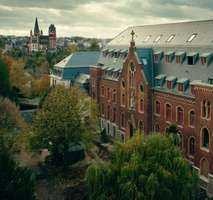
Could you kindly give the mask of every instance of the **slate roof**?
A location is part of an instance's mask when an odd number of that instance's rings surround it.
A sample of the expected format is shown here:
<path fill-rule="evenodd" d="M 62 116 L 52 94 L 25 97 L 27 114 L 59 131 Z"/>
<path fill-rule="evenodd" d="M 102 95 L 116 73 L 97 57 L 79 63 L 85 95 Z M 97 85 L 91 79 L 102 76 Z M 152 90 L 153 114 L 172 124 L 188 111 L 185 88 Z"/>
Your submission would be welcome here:
<path fill-rule="evenodd" d="M 213 46 L 213 20 L 207 20 L 205 21 L 199 21 L 185 22 L 165 24 L 152 25 L 136 26 L 130 27 L 125 30 L 114 38 L 108 45 L 108 46 L 112 48 L 121 47 L 128 47 L 131 38 L 130 34 L 133 29 L 135 33 L 135 42 L 138 47 L 164 47 L 185 46 L 183 47 L 192 46 Z M 186 42 L 192 34 L 196 34 L 195 38 L 190 42 Z M 175 37 L 169 42 L 167 41 L 172 34 Z M 158 42 L 155 42 L 156 38 L 161 36 Z M 147 36 L 149 38 L 146 42 Z"/>
<path fill-rule="evenodd" d="M 54 65 L 56 66 L 54 67 L 63 68 L 75 68 L 88 67 L 92 65 L 96 65 L 98 63 L 99 55 L 100 57 L 100 52 L 96 51 L 86 51 L 84 52 L 77 52 L 70 55 L 58 63 Z"/>

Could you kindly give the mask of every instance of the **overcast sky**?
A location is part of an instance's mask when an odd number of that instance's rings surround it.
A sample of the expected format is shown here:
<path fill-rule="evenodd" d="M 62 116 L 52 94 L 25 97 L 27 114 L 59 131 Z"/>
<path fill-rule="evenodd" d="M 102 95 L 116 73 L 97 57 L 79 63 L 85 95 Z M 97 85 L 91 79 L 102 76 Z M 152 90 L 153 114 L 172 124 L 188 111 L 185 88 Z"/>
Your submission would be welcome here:
<path fill-rule="evenodd" d="M 76 35 L 88 37 L 111 38 L 129 26 L 138 25 L 173 22 L 192 20 L 213 19 L 213 0 L 0 0 L 0 34 L 9 35 L 29 35 L 29 30 L 33 28 L 36 15 L 39 20 L 39 25 L 43 32 L 47 33 L 48 26 L 52 23 L 57 27 L 57 36 L 72 36 Z"/>

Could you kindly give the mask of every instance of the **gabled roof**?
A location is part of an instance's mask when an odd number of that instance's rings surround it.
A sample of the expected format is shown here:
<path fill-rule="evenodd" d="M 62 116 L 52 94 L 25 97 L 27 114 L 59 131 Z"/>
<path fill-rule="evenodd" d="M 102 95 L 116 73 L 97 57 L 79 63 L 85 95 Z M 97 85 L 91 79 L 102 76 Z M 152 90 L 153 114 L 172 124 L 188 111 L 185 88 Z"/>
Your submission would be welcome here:
<path fill-rule="evenodd" d="M 213 45 L 213 37 L 212 39 L 213 31 L 213 20 L 207 20 L 205 21 L 199 21 L 185 22 L 165 24 L 152 25 L 136 26 L 130 27 L 125 30 L 117 36 L 108 44 L 108 48 L 113 48 L 121 46 L 124 47 L 128 47 L 130 40 L 130 34 L 133 29 L 135 33 L 135 42 L 137 47 L 157 47 L 180 46 L 209 46 Z M 174 35 L 174 37 L 168 44 L 167 40 L 172 36 L 170 35 Z M 155 42 L 158 37 L 161 36 L 159 41 Z M 145 39 L 150 36 L 147 40 Z M 194 37 L 191 35 L 195 35 Z"/>
<path fill-rule="evenodd" d="M 73 68 L 86 67 L 90 67 L 92 65 L 96 65 L 100 55 L 100 52 L 96 51 L 87 51 L 83 52 L 77 52 L 70 55 L 58 63 L 54 65 L 56 66 L 54 67 L 65 68 Z"/>

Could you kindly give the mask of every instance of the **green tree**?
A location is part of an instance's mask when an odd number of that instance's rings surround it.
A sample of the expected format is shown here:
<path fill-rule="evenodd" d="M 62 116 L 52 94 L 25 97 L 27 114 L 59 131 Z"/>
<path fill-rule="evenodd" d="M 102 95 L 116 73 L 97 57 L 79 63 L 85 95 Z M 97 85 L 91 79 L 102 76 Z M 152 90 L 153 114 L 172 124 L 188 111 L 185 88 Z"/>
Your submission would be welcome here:
<path fill-rule="evenodd" d="M 144 139 L 140 134 L 125 144 L 118 144 L 113 153 L 110 163 L 101 163 L 92 165 L 88 168 L 86 178 L 88 187 L 89 197 L 91 199 L 103 200 L 108 199 L 115 199 L 124 200 L 129 199 L 140 200 L 168 200 L 172 199 L 177 200 L 181 199 L 188 200 L 195 199 L 195 193 L 197 188 L 198 178 L 195 173 L 184 159 L 180 151 L 173 143 L 169 137 L 155 134 Z"/>
<path fill-rule="evenodd" d="M 9 72 L 6 64 L 0 59 L 0 95 L 4 96 L 8 96 L 10 92 L 10 87 L 9 76 Z"/>
<path fill-rule="evenodd" d="M 14 161 L 11 150 L 12 143 L 10 137 L 7 137 L 7 132 L 1 130 L 0 133 L 0 199 L 9 200 L 23 199 L 24 200 L 31 200 L 35 199 L 35 176 L 31 170 L 26 167 L 20 167 L 17 162 Z"/>
<path fill-rule="evenodd" d="M 96 130 L 96 122 L 97 118 L 96 113 L 96 106 L 87 95 L 83 93 L 77 88 L 66 88 L 62 86 L 58 86 L 51 91 L 44 101 L 41 109 L 36 116 L 33 123 L 33 132 L 30 141 L 30 145 L 33 150 L 48 149 L 50 153 L 50 158 L 52 165 L 65 166 L 69 164 L 69 162 L 66 158 L 75 145 L 83 144 L 87 146 L 91 141 L 95 134 Z"/>

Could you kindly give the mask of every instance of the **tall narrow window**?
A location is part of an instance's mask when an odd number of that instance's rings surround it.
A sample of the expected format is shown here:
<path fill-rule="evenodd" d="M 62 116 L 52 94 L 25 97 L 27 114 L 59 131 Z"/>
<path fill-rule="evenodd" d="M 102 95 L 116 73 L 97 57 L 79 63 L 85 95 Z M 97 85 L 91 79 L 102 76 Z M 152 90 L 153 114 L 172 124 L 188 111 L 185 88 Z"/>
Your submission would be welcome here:
<path fill-rule="evenodd" d="M 160 102 L 158 101 L 156 101 L 155 106 L 155 113 L 159 115 L 160 115 Z"/>
<path fill-rule="evenodd" d="M 210 119 L 211 117 L 211 103 L 209 101 L 203 100 L 201 104 L 202 117 L 205 118 Z"/>
<path fill-rule="evenodd" d="M 101 105 L 101 112 L 103 116 L 105 112 L 104 106 L 103 102 Z"/>
<path fill-rule="evenodd" d="M 113 108 L 113 122 L 116 122 L 116 108 Z"/>
<path fill-rule="evenodd" d="M 207 119 L 210 119 L 211 111 L 211 105 L 209 101 L 207 103 Z"/>
<path fill-rule="evenodd" d="M 201 135 L 202 133 L 201 137 L 202 135 L 202 147 L 206 148 L 207 150 L 209 147 L 209 133 L 207 128 L 203 128 L 202 131 Z"/>
<path fill-rule="evenodd" d="M 113 93 L 113 102 L 116 102 L 116 90 L 114 88 Z"/>
<path fill-rule="evenodd" d="M 144 110 L 144 101 L 145 100 L 141 99 L 140 100 L 139 108 L 140 112 L 143 112 Z"/>
<path fill-rule="evenodd" d="M 125 127 L 125 117 L 123 112 L 121 115 L 121 127 Z"/>
<path fill-rule="evenodd" d="M 107 98 L 110 99 L 110 88 L 107 88 Z"/>
<path fill-rule="evenodd" d="M 201 175 L 206 177 L 207 178 L 208 178 L 209 168 L 209 163 L 207 159 L 203 158 L 200 163 L 200 171 Z"/>
<path fill-rule="evenodd" d="M 196 126 L 195 125 L 195 112 L 194 111 L 190 111 L 189 116 L 189 125 L 192 127 Z"/>
<path fill-rule="evenodd" d="M 166 104 L 166 119 L 167 121 L 171 121 L 172 115 L 172 109 L 170 104 Z"/>
<path fill-rule="evenodd" d="M 182 108 L 180 107 L 178 107 L 177 110 L 177 122 L 179 125 L 183 125 L 183 120 L 184 122 L 183 118 L 184 116 L 184 112 Z"/>
<path fill-rule="evenodd" d="M 189 142 L 189 155 L 192 156 L 195 154 L 195 141 L 194 137 L 190 137 Z"/>
<path fill-rule="evenodd" d="M 124 106 L 125 104 L 125 94 L 122 94 L 121 104 Z"/>
<path fill-rule="evenodd" d="M 144 123 L 140 120 L 138 124 L 139 133 L 141 134 L 144 130 Z"/>
<path fill-rule="evenodd" d="M 168 89 L 172 89 L 172 81 L 167 81 L 167 87 Z"/>

